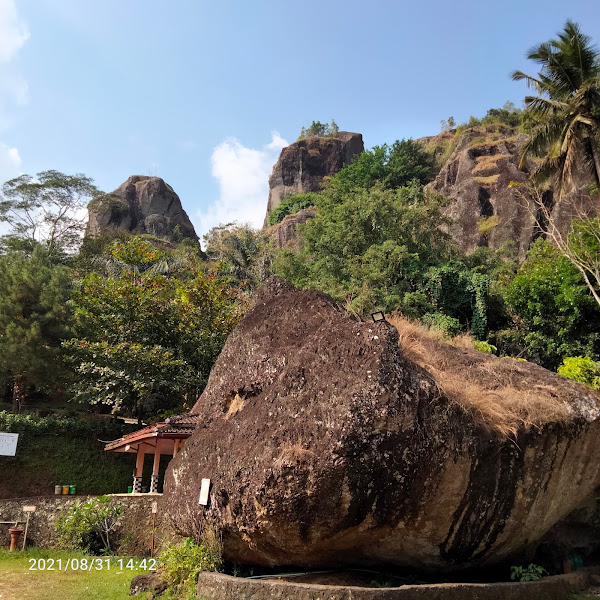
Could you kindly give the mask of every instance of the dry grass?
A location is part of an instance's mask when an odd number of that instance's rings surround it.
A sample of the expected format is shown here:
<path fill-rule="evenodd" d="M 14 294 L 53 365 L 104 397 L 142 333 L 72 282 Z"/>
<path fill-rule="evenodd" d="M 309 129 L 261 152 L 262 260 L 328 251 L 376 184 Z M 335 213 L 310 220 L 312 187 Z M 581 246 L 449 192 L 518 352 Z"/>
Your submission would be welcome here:
<path fill-rule="evenodd" d="M 281 453 L 274 462 L 273 467 L 275 469 L 281 469 L 285 467 L 295 466 L 299 463 L 309 463 L 315 456 L 314 452 L 303 447 L 298 443 L 293 444 L 289 442 L 285 442 L 281 447 Z"/>
<path fill-rule="evenodd" d="M 494 174 L 496 175 L 485 176 L 487 177 L 477 176 L 473 177 L 473 181 L 482 185 L 491 185 L 497 183 L 497 182 L 499 178 L 499 174 Z"/>
<path fill-rule="evenodd" d="M 473 339 L 466 333 L 451 339 L 445 339 L 442 333 L 394 314 L 387 319 L 399 332 L 399 345 L 405 357 L 419 365 L 431 374 L 441 395 L 457 405 L 479 425 L 504 437 L 515 436 L 520 429 L 539 428 L 550 422 L 563 422 L 568 419 L 571 411 L 568 403 L 570 386 L 550 374 L 532 365 L 511 359 L 502 359 L 474 350 Z"/>
<path fill-rule="evenodd" d="M 494 155 L 484 155 L 476 157 L 476 164 L 473 169 L 473 173 L 479 173 L 497 168 L 497 162 L 502 159 L 508 158 L 512 155 L 506 154 L 496 154 Z"/>
<path fill-rule="evenodd" d="M 516 142 L 517 138 L 516 136 L 504 137 L 500 137 L 497 139 L 493 139 L 497 136 L 493 135 L 491 140 L 486 138 L 482 141 L 478 138 L 474 138 L 468 148 L 476 148 L 485 146 L 488 147 L 494 147 L 502 143 L 512 143 Z"/>

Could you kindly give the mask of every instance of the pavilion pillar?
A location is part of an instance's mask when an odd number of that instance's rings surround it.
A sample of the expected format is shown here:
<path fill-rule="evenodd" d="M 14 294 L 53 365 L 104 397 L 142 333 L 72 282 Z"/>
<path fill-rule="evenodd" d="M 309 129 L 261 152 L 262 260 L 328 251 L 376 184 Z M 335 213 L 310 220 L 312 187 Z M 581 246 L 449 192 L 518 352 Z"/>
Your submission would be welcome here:
<path fill-rule="evenodd" d="M 141 493 L 142 489 L 142 483 L 143 467 L 145 455 L 144 443 L 140 443 L 137 450 L 136 465 L 133 476 L 133 493 Z"/>
<path fill-rule="evenodd" d="M 153 469 L 151 478 L 150 493 L 158 493 L 159 470 L 161 454 L 160 450 L 161 442 L 157 437 L 154 455 Z"/>

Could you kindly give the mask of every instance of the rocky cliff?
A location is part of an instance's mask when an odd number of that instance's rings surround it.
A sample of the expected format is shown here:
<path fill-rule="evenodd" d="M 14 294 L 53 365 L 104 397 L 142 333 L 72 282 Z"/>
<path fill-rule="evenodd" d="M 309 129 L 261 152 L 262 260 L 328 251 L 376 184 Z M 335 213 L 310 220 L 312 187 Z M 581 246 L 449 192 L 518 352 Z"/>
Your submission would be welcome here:
<path fill-rule="evenodd" d="M 385 323 L 366 322 L 340 308 L 331 298 L 317 291 L 300 291 L 274 277 L 257 293 L 249 312 L 230 336 L 211 373 L 207 387 L 194 408 L 200 415 L 198 428 L 169 466 L 165 482 L 165 508 L 179 533 L 196 536 L 209 523 L 222 532 L 225 557 L 233 561 L 269 565 L 304 565 L 313 567 L 389 563 L 432 570 L 453 570 L 510 559 L 539 539 L 600 484 L 600 397 L 590 389 L 530 364 L 453 347 Z M 212 480 L 208 507 L 198 503 L 202 477 Z"/>
<path fill-rule="evenodd" d="M 91 201 L 88 207 L 89 218 L 86 230 L 86 236 L 96 236 L 101 234 L 104 229 L 119 229 L 137 234 L 149 234 L 174 241 L 183 238 L 189 238 L 197 242 L 198 237 L 190 220 L 174 190 L 162 178 L 136 175 L 130 177 L 114 191 L 100 198 Z"/>
<path fill-rule="evenodd" d="M 364 151 L 364 146 L 361 133 L 340 132 L 334 137 L 314 137 L 300 140 L 283 149 L 269 179 L 269 193 L 265 223 L 266 228 L 268 214 L 281 203 L 283 199 L 291 195 L 319 191 L 324 178 L 332 175 L 340 171 L 344 165 L 350 163 L 353 157 Z"/>
<path fill-rule="evenodd" d="M 540 211 L 531 195 L 520 185 L 527 181 L 534 162 L 530 162 L 523 169 L 519 168 L 519 150 L 528 137 L 502 125 L 493 125 L 486 127 L 475 127 L 460 137 L 454 150 L 430 186 L 434 190 L 451 199 L 446 214 L 454 221 L 449 231 L 463 252 L 469 253 L 482 245 L 497 249 L 507 242 L 513 242 L 519 258 L 523 259 L 533 240 L 541 234 L 536 222 L 540 219 Z M 592 182 L 592 178 L 582 171 L 577 173 L 570 191 L 560 203 L 555 203 L 551 191 L 545 193 L 542 200 L 551 210 L 551 218 L 564 234 L 569 231 L 574 213 L 573 206 L 588 214 L 594 214 L 594 203 L 590 198 L 586 186 Z M 435 143 L 435 138 L 425 138 L 424 142 L 428 145 Z"/>
<path fill-rule="evenodd" d="M 287 215 L 281 222 L 266 229 L 265 233 L 272 241 L 274 248 L 291 248 L 299 251 L 299 244 L 300 240 L 297 230 L 297 226 L 305 223 L 316 215 L 314 207 L 310 207 L 301 210 L 293 214 Z"/>

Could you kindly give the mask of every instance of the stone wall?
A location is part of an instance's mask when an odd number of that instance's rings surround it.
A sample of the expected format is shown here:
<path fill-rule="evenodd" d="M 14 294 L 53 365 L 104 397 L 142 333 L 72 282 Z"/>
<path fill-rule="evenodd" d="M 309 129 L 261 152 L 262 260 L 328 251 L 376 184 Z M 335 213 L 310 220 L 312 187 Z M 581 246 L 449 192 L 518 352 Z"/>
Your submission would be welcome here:
<path fill-rule="evenodd" d="M 156 522 L 155 545 L 158 550 L 168 541 L 175 541 L 179 539 L 170 527 L 162 509 L 162 495 L 145 495 L 115 494 L 115 498 L 123 507 L 123 511 L 115 538 L 118 544 L 118 553 L 137 556 L 149 555 L 151 543 L 152 517 L 152 502 L 158 501 L 158 510 Z M 36 505 L 36 511 L 31 517 L 27 536 L 29 545 L 47 548 L 54 548 L 58 545 L 55 524 L 56 520 L 61 513 L 69 508 L 77 501 L 86 501 L 91 496 L 39 496 L 35 497 L 8 499 L 0 499 L 0 521 L 7 521 L 13 524 L 0 524 L 0 547 L 8 547 L 9 543 L 8 528 L 14 526 L 14 522 L 18 520 L 23 528 L 27 516 L 21 511 L 24 505 Z"/>

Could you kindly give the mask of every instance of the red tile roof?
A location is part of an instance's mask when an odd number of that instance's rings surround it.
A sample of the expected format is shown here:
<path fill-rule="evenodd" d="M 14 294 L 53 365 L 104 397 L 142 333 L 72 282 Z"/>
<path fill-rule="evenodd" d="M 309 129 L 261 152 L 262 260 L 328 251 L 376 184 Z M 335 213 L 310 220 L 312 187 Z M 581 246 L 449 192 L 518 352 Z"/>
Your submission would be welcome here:
<path fill-rule="evenodd" d="M 167 419 L 163 422 L 152 425 L 126 435 L 105 445 L 105 451 L 113 451 L 125 445 L 138 443 L 146 439 L 166 437 L 172 439 L 183 439 L 187 438 L 192 434 L 196 427 L 199 416 L 198 414 L 187 413 L 187 414 L 172 417 Z"/>

